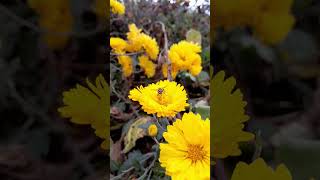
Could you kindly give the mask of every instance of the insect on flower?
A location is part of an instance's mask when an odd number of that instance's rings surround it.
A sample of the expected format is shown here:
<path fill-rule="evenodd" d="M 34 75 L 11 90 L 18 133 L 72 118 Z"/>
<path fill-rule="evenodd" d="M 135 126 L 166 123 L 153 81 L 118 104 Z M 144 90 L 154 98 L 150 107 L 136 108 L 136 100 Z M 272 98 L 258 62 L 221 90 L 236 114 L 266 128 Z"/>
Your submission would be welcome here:
<path fill-rule="evenodd" d="M 163 95 L 161 94 L 165 91 L 164 90 L 163 88 L 158 88 L 157 91 L 158 95 Z"/>
<path fill-rule="evenodd" d="M 163 86 L 155 89 L 157 90 L 156 93 L 157 91 L 157 96 L 160 96 L 165 95 L 166 92 L 165 89 L 167 85 L 165 85 Z"/>

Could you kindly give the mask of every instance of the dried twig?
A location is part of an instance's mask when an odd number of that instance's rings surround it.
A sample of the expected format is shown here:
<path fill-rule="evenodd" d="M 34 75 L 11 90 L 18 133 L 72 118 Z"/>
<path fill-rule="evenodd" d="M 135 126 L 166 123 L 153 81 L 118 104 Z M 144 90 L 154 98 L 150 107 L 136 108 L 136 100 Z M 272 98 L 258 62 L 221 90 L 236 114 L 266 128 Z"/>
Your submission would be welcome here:
<path fill-rule="evenodd" d="M 171 62 L 168 56 L 168 41 L 166 29 L 164 23 L 160 21 L 156 21 L 155 23 L 157 23 L 161 25 L 164 36 L 164 51 L 163 55 L 166 60 L 167 66 L 168 66 L 167 71 L 167 79 L 170 81 L 172 81 L 172 69 Z"/>
<path fill-rule="evenodd" d="M 143 175 L 138 178 L 138 180 L 143 180 L 148 174 L 148 173 L 154 165 L 157 159 L 157 157 L 155 153 L 153 153 L 154 158 L 150 165 L 147 167 Z"/>

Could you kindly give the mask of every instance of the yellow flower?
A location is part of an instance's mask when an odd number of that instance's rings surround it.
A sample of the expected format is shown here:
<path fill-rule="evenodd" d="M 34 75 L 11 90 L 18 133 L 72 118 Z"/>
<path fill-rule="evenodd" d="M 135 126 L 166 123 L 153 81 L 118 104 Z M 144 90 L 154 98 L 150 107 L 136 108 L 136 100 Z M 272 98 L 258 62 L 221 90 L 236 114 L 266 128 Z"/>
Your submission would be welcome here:
<path fill-rule="evenodd" d="M 148 128 L 148 132 L 149 136 L 153 137 L 157 135 L 158 131 L 158 129 L 156 125 L 155 124 L 151 124 Z"/>
<path fill-rule="evenodd" d="M 119 15 L 123 15 L 125 12 L 125 6 L 121 3 L 116 0 L 110 0 L 110 6 L 112 13 L 119 14 Z M 102 7 L 105 6 L 105 7 L 107 6 L 106 2 Z"/>
<path fill-rule="evenodd" d="M 47 44 L 49 48 L 53 49 L 57 49 L 62 48 L 68 43 L 69 37 L 66 33 L 72 32 L 73 22 L 73 18 L 70 9 L 70 4 L 63 0 L 54 0 L 47 2 L 40 0 L 28 0 L 29 6 L 37 12 L 39 16 L 39 24 L 42 28 L 48 32 L 43 34 L 42 37 L 43 41 Z"/>
<path fill-rule="evenodd" d="M 133 69 L 132 60 L 129 56 L 121 55 L 122 56 L 118 56 L 118 61 L 119 63 L 122 67 L 123 74 L 125 77 L 129 77 L 133 72 Z"/>
<path fill-rule="evenodd" d="M 142 50 L 142 42 L 140 36 L 141 38 L 141 29 L 138 29 L 135 24 L 130 24 L 129 27 L 129 33 L 128 31 L 127 36 L 128 42 L 127 51 L 132 52 L 137 52 Z"/>
<path fill-rule="evenodd" d="M 157 43 L 155 39 L 141 32 L 141 29 L 138 29 L 135 24 L 130 24 L 129 27 L 129 32 L 127 33 L 128 45 L 126 49 L 127 51 L 132 52 L 137 52 L 142 51 L 144 50 L 151 60 L 156 60 L 159 53 L 159 48 Z"/>
<path fill-rule="evenodd" d="M 139 64 L 140 66 L 144 71 L 148 78 L 150 78 L 154 76 L 155 72 L 156 65 L 152 63 L 154 62 L 150 61 L 148 57 L 143 55 L 144 56 L 141 56 L 137 59 L 139 59 Z"/>
<path fill-rule="evenodd" d="M 292 177 L 289 171 L 286 166 L 282 164 L 278 166 L 276 170 L 275 171 L 271 168 L 267 166 L 263 159 L 259 158 L 249 165 L 245 163 L 242 162 L 238 163 L 233 173 L 231 180 L 258 180 L 256 179 L 265 180 L 292 180 Z"/>
<path fill-rule="evenodd" d="M 184 87 L 174 82 L 165 80 L 153 83 L 145 87 L 140 86 L 135 89 L 131 90 L 128 97 L 134 101 L 138 101 L 142 107 L 145 112 L 149 114 L 155 114 L 159 117 L 171 117 L 175 116 L 179 112 L 184 111 L 187 106 L 190 106 L 187 102 L 187 95 Z"/>
<path fill-rule="evenodd" d="M 215 75 L 211 81 L 210 89 L 212 94 L 211 101 L 211 110 L 210 115 L 212 123 L 211 143 L 213 148 L 211 153 L 214 158 L 225 158 L 229 156 L 236 156 L 241 154 L 238 144 L 240 142 L 248 141 L 254 138 L 253 134 L 243 131 L 244 125 L 243 123 L 250 118 L 245 114 L 244 106 L 245 107 L 247 103 L 242 100 L 243 96 L 239 89 L 234 90 L 236 82 L 234 78 L 232 77 L 225 80 L 225 73 L 221 71 Z"/>
<path fill-rule="evenodd" d="M 167 132 L 164 132 L 163 136 L 168 143 L 160 143 L 160 155 L 159 159 L 161 166 L 165 168 L 166 174 L 170 176 L 174 180 L 195 180 L 210 179 L 210 123 L 209 119 L 203 120 L 199 114 L 196 115 L 191 112 L 183 114 L 182 120 L 178 119 L 171 125 L 167 126 Z"/>
<path fill-rule="evenodd" d="M 66 118 L 70 118 L 70 121 L 77 124 L 89 125 L 89 123 L 94 130 L 95 128 L 95 134 L 99 137 L 105 139 L 101 146 L 106 150 L 109 146 L 109 130 L 108 128 L 110 124 L 108 119 L 110 113 L 109 108 L 109 89 L 108 85 L 101 74 L 96 78 L 96 86 L 87 80 L 87 84 L 89 88 L 80 85 L 76 85 L 76 87 L 71 89 L 68 91 L 63 92 L 63 100 L 64 106 L 58 109 L 62 117 Z"/>
<path fill-rule="evenodd" d="M 140 36 L 142 43 L 142 45 L 145 51 L 150 58 L 150 59 L 155 60 L 156 60 L 159 52 L 159 48 L 157 43 L 155 39 L 145 34 L 141 34 L 141 38 Z"/>
<path fill-rule="evenodd" d="M 173 44 L 170 48 L 168 55 L 172 65 L 172 67 L 174 67 L 178 70 L 174 70 L 177 72 L 178 71 L 189 70 L 192 75 L 196 76 L 200 73 L 202 69 L 201 62 L 201 57 L 198 53 L 202 52 L 201 51 L 201 47 L 197 44 L 191 42 L 183 41 L 182 41 L 177 44 Z"/>
<path fill-rule="evenodd" d="M 114 51 L 115 52 L 119 54 L 122 54 L 125 50 L 127 46 L 128 45 L 126 41 L 121 38 L 113 37 L 111 37 L 110 40 L 110 45 L 111 47 Z"/>

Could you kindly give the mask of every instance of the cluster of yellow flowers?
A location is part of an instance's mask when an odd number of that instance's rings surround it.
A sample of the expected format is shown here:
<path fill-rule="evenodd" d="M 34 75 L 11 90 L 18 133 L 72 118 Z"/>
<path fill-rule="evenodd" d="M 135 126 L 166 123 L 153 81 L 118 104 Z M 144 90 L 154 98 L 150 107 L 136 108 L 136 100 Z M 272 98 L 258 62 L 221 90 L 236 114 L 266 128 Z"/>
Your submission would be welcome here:
<path fill-rule="evenodd" d="M 121 64 L 124 76 L 127 77 L 131 75 L 133 71 L 132 62 L 131 58 L 125 54 L 126 52 L 133 53 L 145 53 L 138 57 L 139 66 L 142 68 L 148 78 L 154 77 L 156 70 L 156 65 L 151 61 L 156 61 L 159 53 L 159 48 L 155 39 L 141 32 L 141 29 L 139 29 L 133 24 L 129 24 L 129 31 L 127 34 L 127 42 L 123 39 L 116 37 L 111 37 L 110 41 L 110 45 L 113 50 L 113 52 L 117 54 L 119 64 Z M 199 53 L 201 53 L 201 45 L 183 40 L 178 43 L 171 46 L 168 52 L 168 56 L 170 60 L 171 64 L 171 74 L 174 79 L 180 71 L 188 71 L 194 76 L 199 75 L 202 69 L 202 62 L 201 57 Z M 162 72 L 164 77 L 167 78 L 168 68 L 168 64 L 164 63 L 162 66 Z"/>
<path fill-rule="evenodd" d="M 186 41 L 180 41 L 180 42 L 171 46 L 168 55 L 172 65 L 172 69 L 171 74 L 172 72 L 172 77 L 175 78 L 178 72 L 181 71 L 188 70 L 193 76 L 197 76 L 201 71 L 202 69 L 201 62 L 201 56 L 197 53 L 201 53 L 201 46 L 195 43 Z M 168 68 L 167 64 L 163 64 L 162 70 L 164 77 L 167 77 L 168 70 L 166 69 Z"/>
<path fill-rule="evenodd" d="M 53 0 L 49 1 L 37 0 L 27 0 L 28 3 L 31 8 L 34 9 L 39 16 L 39 26 L 43 28 L 48 32 L 43 34 L 42 38 L 49 48 L 53 49 L 57 49 L 62 48 L 65 46 L 69 39 L 68 35 L 63 34 L 71 31 L 73 26 L 74 21 L 70 10 L 70 6 L 69 1 L 61 0 Z"/>
<path fill-rule="evenodd" d="M 76 87 L 71 89 L 68 91 L 63 92 L 63 100 L 64 106 L 58 109 L 62 117 L 70 118 L 71 122 L 78 124 L 89 125 L 95 130 L 96 135 L 105 140 L 102 144 L 102 148 L 105 149 L 109 148 L 109 138 L 110 134 L 108 126 L 109 127 L 110 123 L 108 119 L 110 114 L 110 111 L 108 107 L 110 107 L 109 87 L 103 76 L 101 74 L 97 77 L 94 86 L 87 78 L 87 84 L 89 88 L 80 85 L 76 85 Z"/>
<path fill-rule="evenodd" d="M 248 26 L 252 28 L 254 35 L 264 42 L 270 44 L 274 44 L 279 42 L 283 40 L 294 25 L 295 20 L 291 12 L 291 8 L 293 0 L 247 0 L 238 1 L 224 0 L 217 0 L 216 4 L 214 8 L 215 12 L 213 13 L 215 22 L 214 21 L 214 26 L 217 27 L 221 26 L 227 29 L 231 29 L 235 27 L 244 27 Z"/>
<path fill-rule="evenodd" d="M 113 50 L 118 56 L 118 61 L 121 65 L 123 69 L 123 73 L 126 78 L 131 75 L 133 71 L 132 60 L 129 56 L 125 55 L 126 52 L 133 53 L 143 53 L 143 55 L 139 56 L 139 64 L 149 78 L 154 76 L 155 72 L 156 66 L 152 61 L 156 60 L 159 53 L 159 48 L 157 43 L 155 39 L 140 31 L 143 31 L 137 28 L 135 24 L 129 24 L 129 31 L 127 34 L 127 42 L 123 39 L 116 37 L 110 37 L 110 45 Z"/>

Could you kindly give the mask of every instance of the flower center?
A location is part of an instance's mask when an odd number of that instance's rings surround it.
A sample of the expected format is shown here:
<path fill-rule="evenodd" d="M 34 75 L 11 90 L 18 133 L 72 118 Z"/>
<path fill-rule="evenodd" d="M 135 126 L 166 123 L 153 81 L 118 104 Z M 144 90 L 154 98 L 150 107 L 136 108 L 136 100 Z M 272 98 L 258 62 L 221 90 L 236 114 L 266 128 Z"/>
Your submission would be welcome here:
<path fill-rule="evenodd" d="M 157 88 L 157 100 L 159 104 L 164 105 L 166 106 L 169 102 L 169 99 L 164 89 L 163 88 L 159 88 L 158 90 Z"/>
<path fill-rule="evenodd" d="M 206 155 L 206 153 L 204 149 L 203 150 L 203 146 L 199 145 L 188 145 L 187 155 L 187 159 L 188 158 L 193 162 L 191 163 L 196 163 L 197 161 L 201 161 L 205 159 Z"/>

